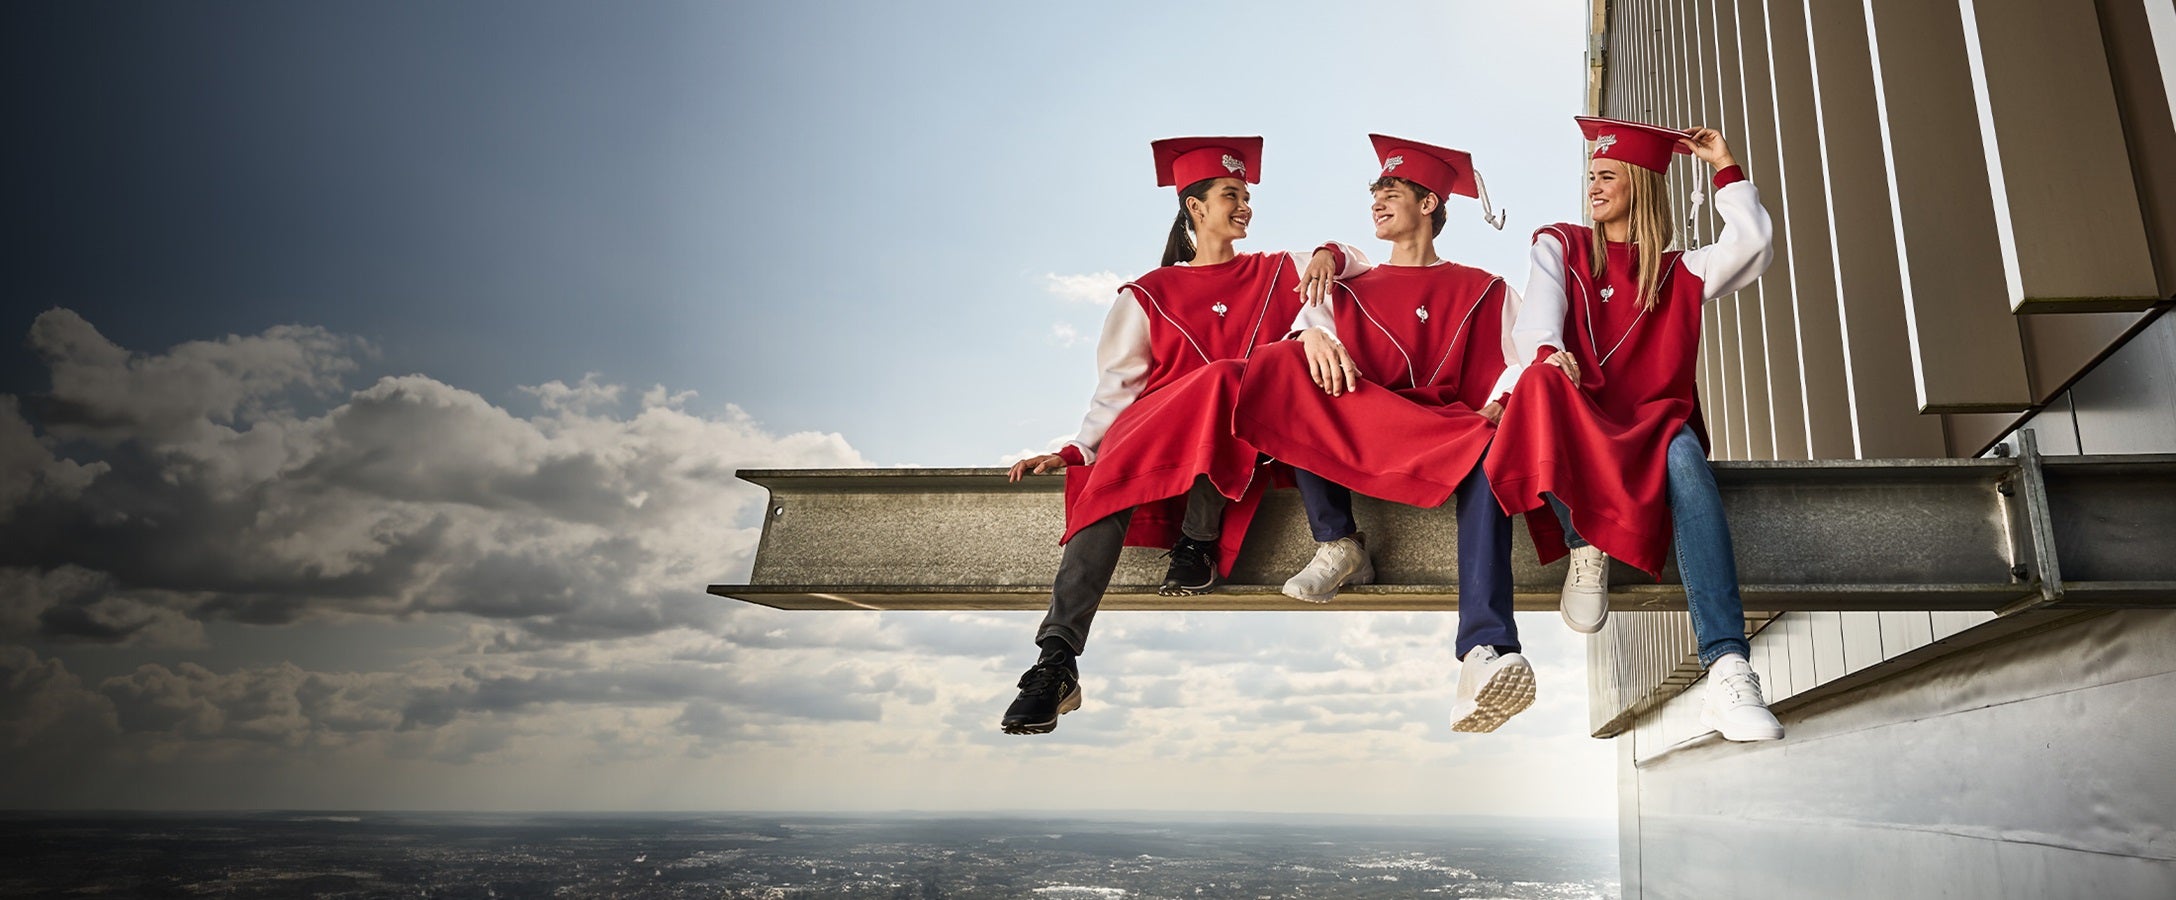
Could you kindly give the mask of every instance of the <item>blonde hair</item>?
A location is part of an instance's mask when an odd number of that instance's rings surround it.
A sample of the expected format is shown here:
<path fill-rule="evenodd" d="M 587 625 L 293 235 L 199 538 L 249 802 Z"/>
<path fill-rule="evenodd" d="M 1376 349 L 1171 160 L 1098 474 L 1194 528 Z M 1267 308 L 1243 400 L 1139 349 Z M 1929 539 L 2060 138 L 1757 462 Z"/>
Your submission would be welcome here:
<path fill-rule="evenodd" d="M 1628 209 L 1627 231 L 1635 252 L 1638 296 L 1646 309 L 1651 310 L 1659 303 L 1658 289 L 1661 273 L 1660 256 L 1676 240 L 1667 182 L 1664 174 L 1616 160 L 1608 160 L 1626 182 L 1626 197 Z M 1603 228 L 1597 222 L 1592 229 L 1591 248 L 1592 271 L 1597 281 L 1604 279 L 1607 262 L 1607 246 Z"/>

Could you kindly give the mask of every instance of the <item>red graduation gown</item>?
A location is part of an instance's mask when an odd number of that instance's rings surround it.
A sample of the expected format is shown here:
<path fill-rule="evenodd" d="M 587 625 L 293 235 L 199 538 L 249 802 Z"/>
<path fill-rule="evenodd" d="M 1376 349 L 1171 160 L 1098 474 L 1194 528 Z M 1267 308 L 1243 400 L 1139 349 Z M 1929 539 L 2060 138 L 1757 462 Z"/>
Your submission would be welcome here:
<path fill-rule="evenodd" d="M 1567 553 L 1561 527 L 1541 494 L 1552 492 L 1572 509 L 1573 523 L 1583 538 L 1610 555 L 1659 578 L 1673 532 L 1666 497 L 1666 454 L 1669 441 L 1689 422 L 1705 445 L 1706 437 L 1699 415 L 1695 380 L 1704 285 L 1680 264 L 1681 252 L 1663 253 L 1658 305 L 1648 312 L 1637 299 L 1636 255 L 1630 244 L 1610 243 L 1607 281 L 1598 285 L 1589 264 L 1590 229 L 1562 222 L 1536 231 L 1553 235 L 1564 248 L 1569 306 L 1563 333 L 1582 375 L 1575 387 L 1560 369 L 1539 362 L 1556 351 L 1544 346 L 1515 387 L 1484 467 L 1506 514 L 1524 513 L 1541 562 L 1547 563 Z"/>
<path fill-rule="evenodd" d="M 1245 253 L 1215 265 L 1161 267 L 1128 284 L 1150 323 L 1151 364 L 1141 395 L 1118 414 L 1098 446 L 1095 464 L 1066 468 L 1066 541 L 1084 527 L 1119 511 L 1137 507 L 1126 537 L 1126 545 L 1170 548 L 1179 537 L 1187 493 L 1198 475 L 1206 475 L 1219 492 L 1235 501 L 1225 509 L 1218 555 L 1221 571 L 1228 576 L 1265 485 L 1254 477 L 1258 451 L 1230 434 L 1231 413 L 1247 358 L 1258 345 L 1279 339 L 1299 311 L 1298 274 L 1288 253 Z"/>
<path fill-rule="evenodd" d="M 1441 506 L 1470 472 L 1488 445 L 1494 429 L 1476 410 L 1494 399 L 1488 396 L 1503 370 L 1504 280 L 1480 269 L 1447 263 L 1428 267 L 1380 266 L 1345 282 L 1333 310 L 1338 334 L 1369 386 L 1332 398 L 1311 381 L 1301 343 L 1288 340 L 1263 350 L 1247 368 L 1233 422 L 1235 435 L 1276 459 L 1373 497 L 1424 507 Z"/>

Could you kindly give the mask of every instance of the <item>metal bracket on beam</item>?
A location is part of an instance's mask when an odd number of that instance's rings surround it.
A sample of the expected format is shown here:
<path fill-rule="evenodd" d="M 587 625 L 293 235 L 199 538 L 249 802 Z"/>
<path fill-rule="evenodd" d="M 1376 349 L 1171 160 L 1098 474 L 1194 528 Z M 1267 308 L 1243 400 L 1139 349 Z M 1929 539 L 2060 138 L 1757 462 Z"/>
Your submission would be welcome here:
<path fill-rule="evenodd" d="M 2024 507 L 2024 518 L 2033 558 L 2031 574 L 2039 588 L 2038 592 L 2006 606 L 1997 612 L 2003 615 L 2011 615 L 2061 602 L 2064 592 L 2060 563 L 2055 541 L 2055 528 L 2048 504 L 2048 488 L 2035 433 L 2029 429 L 2018 431 L 2017 471 L 2008 482 L 2019 488 L 2013 492 Z"/>

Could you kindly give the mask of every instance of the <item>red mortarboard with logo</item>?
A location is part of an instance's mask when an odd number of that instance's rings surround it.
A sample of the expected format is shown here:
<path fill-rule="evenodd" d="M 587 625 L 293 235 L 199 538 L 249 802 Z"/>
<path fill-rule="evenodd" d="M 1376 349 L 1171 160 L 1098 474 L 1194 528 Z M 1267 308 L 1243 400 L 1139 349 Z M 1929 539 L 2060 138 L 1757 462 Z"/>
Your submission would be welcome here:
<path fill-rule="evenodd" d="M 1574 119 L 1580 126 L 1586 139 L 1595 143 L 1590 159 L 1609 158 L 1657 172 L 1667 172 L 1673 153 L 1690 155 L 1691 150 L 1679 141 L 1688 136 L 1689 132 L 1632 121 L 1598 117 L 1579 116 Z"/>
<path fill-rule="evenodd" d="M 1369 134 L 1381 166 L 1380 175 L 1399 177 L 1419 185 L 1443 197 L 1459 195 L 1480 199 L 1484 207 L 1484 220 L 1499 229 L 1503 227 L 1503 217 L 1495 213 L 1487 198 L 1486 190 L 1468 152 L 1380 134 Z"/>
<path fill-rule="evenodd" d="M 1181 191 L 1201 180 L 1220 177 L 1238 177 L 1249 183 L 1259 183 L 1259 165 L 1263 139 L 1258 136 L 1245 137 L 1182 137 L 1159 140 L 1152 143 L 1158 186 L 1173 186 Z"/>
<path fill-rule="evenodd" d="M 1470 153 L 1380 134 L 1369 135 L 1382 168 L 1380 175 L 1406 179 L 1444 197 L 1454 194 L 1478 198 L 1479 192 Z"/>

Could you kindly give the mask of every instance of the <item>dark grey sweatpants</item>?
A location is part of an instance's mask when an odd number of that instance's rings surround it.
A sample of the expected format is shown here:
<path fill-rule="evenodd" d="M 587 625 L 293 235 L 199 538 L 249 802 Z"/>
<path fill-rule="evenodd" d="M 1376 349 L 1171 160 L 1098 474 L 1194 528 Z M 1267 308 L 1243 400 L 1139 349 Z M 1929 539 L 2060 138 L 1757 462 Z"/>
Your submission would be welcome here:
<path fill-rule="evenodd" d="M 1053 636 L 1062 638 L 1076 655 L 1083 653 L 1090 626 L 1114 574 L 1132 513 L 1128 508 L 1082 528 L 1064 547 L 1054 583 L 1048 612 L 1036 635 L 1036 643 Z M 1219 537 L 1223 511 L 1229 501 L 1200 476 L 1188 493 L 1182 533 L 1191 539 L 1214 543 Z"/>

